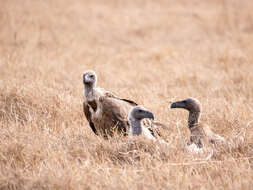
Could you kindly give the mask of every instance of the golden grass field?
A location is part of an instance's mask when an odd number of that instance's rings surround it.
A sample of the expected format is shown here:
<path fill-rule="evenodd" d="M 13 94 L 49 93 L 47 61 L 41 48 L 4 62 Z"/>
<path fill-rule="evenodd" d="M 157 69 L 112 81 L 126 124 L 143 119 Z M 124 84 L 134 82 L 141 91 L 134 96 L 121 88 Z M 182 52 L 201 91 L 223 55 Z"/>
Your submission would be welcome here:
<path fill-rule="evenodd" d="M 82 1 L 62 0 L 40 0 L 34 1 L 2 0 L 0 7 L 0 165 L 0 189 L 157 189 L 253 189 L 253 124 L 250 123 L 253 119 L 253 1 L 249 0 L 238 1 L 234 0 L 181 0 L 177 1 L 167 0 L 150 1 L 140 0 L 133 1 L 115 0 L 86 0 Z M 82 111 L 83 91 L 82 74 L 87 68 L 97 72 L 99 86 L 121 97 L 132 99 L 153 112 L 157 120 L 167 125 L 169 130 L 163 130 L 163 137 L 170 143 L 168 148 L 140 137 L 133 141 L 118 137 L 108 140 L 95 136 L 89 127 Z M 170 102 L 188 97 L 195 97 L 201 101 L 203 110 L 202 121 L 209 125 L 213 131 L 228 139 L 236 139 L 238 135 L 244 139 L 235 142 L 235 146 L 225 148 L 215 153 L 211 159 L 204 161 L 196 155 L 192 155 L 182 149 L 189 134 L 187 127 L 187 112 L 182 110 L 170 110 Z"/>

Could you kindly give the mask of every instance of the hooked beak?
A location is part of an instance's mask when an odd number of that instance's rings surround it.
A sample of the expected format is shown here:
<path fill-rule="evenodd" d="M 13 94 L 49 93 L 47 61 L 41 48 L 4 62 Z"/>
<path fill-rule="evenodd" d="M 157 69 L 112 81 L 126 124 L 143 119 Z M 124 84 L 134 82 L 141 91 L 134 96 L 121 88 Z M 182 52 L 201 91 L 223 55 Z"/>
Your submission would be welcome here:
<path fill-rule="evenodd" d="M 83 84 L 85 85 L 90 84 L 91 81 L 90 80 L 88 76 L 86 75 L 88 74 L 84 74 L 83 77 Z"/>
<path fill-rule="evenodd" d="M 145 118 L 149 118 L 153 120 L 154 120 L 154 114 L 152 112 L 146 111 L 145 116 Z"/>
<path fill-rule="evenodd" d="M 176 108 L 183 108 L 184 106 L 182 102 L 180 101 L 178 102 L 176 102 L 172 103 L 170 107 L 171 109 Z"/>

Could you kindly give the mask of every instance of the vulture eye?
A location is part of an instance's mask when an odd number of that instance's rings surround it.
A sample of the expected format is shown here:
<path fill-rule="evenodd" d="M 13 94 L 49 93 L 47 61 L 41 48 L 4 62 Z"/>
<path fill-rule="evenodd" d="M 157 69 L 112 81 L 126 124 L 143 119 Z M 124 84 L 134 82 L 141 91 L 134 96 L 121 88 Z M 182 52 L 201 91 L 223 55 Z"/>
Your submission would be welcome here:
<path fill-rule="evenodd" d="M 182 103 L 186 103 L 186 100 L 185 100 L 183 101 L 182 102 Z"/>
<path fill-rule="evenodd" d="M 90 75 L 90 78 L 94 78 L 94 75 Z"/>

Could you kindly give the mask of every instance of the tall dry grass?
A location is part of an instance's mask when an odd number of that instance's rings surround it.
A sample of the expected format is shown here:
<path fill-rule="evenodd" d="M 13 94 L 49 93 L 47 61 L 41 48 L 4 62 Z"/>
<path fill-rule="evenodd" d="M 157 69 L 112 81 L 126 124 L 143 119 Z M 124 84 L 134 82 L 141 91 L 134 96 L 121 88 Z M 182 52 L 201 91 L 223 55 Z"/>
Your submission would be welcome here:
<path fill-rule="evenodd" d="M 112 0 L 100 1 L 40 0 L 34 1 L 2 0 L 0 8 L 0 166 L 0 189 L 252 189 L 253 182 L 253 137 L 252 126 L 249 122 L 253 120 L 253 2 L 249 0 L 240 1 L 228 0 L 189 1 L 185 0 L 175 1 L 166 0 L 152 1 L 139 0 L 135 1 Z M 170 129 L 162 131 L 169 144 L 168 148 L 141 138 L 132 140 L 116 138 L 107 141 L 93 135 L 82 113 L 82 72 L 88 69 L 94 69 L 99 77 L 98 85 L 120 96 L 134 100 L 154 112 L 156 119 L 168 125 Z M 187 127 L 187 112 L 180 110 L 169 110 L 169 101 L 181 99 L 190 96 L 198 98 L 202 103 L 203 108 L 202 121 L 206 123 L 216 132 L 228 139 L 238 136 L 244 137 L 244 141 L 236 142 L 232 148 L 225 148 L 215 153 L 209 161 L 203 161 L 197 156 L 191 155 L 183 150 L 184 142 L 189 134 Z"/>

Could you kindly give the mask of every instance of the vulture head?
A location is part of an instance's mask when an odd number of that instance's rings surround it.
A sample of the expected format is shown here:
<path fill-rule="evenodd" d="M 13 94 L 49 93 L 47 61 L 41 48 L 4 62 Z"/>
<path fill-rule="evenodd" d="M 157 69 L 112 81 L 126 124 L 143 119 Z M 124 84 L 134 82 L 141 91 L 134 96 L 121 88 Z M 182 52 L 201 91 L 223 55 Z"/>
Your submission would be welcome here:
<path fill-rule="evenodd" d="M 83 77 L 83 83 L 84 85 L 95 86 L 97 81 L 97 77 L 95 72 L 90 70 L 91 71 L 88 71 L 84 72 Z"/>
<path fill-rule="evenodd" d="M 197 99 L 193 98 L 189 98 L 179 101 L 175 102 L 171 104 L 171 108 L 182 108 L 188 110 L 190 112 L 201 112 L 201 107 L 200 103 Z"/>
<path fill-rule="evenodd" d="M 139 106 L 136 106 L 132 108 L 129 112 L 129 120 L 141 120 L 145 118 L 155 119 L 154 118 L 154 114 L 143 107 Z"/>

